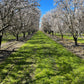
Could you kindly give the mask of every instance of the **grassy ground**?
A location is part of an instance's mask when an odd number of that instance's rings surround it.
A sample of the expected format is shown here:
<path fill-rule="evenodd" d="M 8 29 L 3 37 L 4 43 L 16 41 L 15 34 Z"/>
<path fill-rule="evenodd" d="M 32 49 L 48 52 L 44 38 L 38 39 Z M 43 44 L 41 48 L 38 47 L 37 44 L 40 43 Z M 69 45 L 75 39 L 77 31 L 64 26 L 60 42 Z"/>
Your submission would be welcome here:
<path fill-rule="evenodd" d="M 73 41 L 73 37 L 68 35 L 64 35 L 64 39 L 68 39 Z M 84 43 L 84 38 L 80 37 L 78 37 L 78 43 Z M 61 37 L 61 36 L 58 32 L 56 35 L 60 37 Z"/>
<path fill-rule="evenodd" d="M 76 56 L 67 50 L 62 46 L 51 39 L 41 32 L 39 31 L 25 44 L 20 48 L 18 52 L 13 53 L 10 57 L 7 58 L 5 62 L 0 65 L 0 84 L 84 84 L 84 60 L 81 59 Z"/>
<path fill-rule="evenodd" d="M 7 33 L 6 35 L 3 35 L 2 42 L 3 43 L 13 40 L 15 40 L 17 38 L 15 37 L 14 36 Z"/>
<path fill-rule="evenodd" d="M 3 43 L 5 43 L 9 41 L 16 40 L 16 36 L 15 38 L 12 34 L 6 33 L 6 35 L 3 35 L 2 42 Z M 19 33 L 19 38 L 23 36 L 22 32 L 20 35 Z M 27 33 L 26 34 L 27 36 Z"/>
<path fill-rule="evenodd" d="M 80 37 L 78 37 L 78 43 L 84 43 L 84 39 Z M 73 40 L 73 37 L 71 36 L 64 36 L 65 39 L 68 39 Z"/>

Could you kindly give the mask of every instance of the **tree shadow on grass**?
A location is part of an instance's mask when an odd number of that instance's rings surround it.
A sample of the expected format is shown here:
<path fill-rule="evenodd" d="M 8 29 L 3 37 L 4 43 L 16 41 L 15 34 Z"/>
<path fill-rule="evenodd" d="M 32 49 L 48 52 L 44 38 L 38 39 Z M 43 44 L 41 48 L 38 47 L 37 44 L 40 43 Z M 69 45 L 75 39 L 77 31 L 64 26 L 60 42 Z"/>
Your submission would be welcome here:
<path fill-rule="evenodd" d="M 47 78 L 48 80 L 55 76 L 62 76 L 68 73 L 69 73 L 74 69 L 73 66 L 74 63 L 78 64 L 82 61 L 79 59 L 74 55 L 68 51 L 64 49 L 61 45 L 55 45 L 54 46 L 53 41 L 48 41 L 48 38 L 43 40 L 43 38 L 39 37 L 36 41 L 35 37 L 32 41 L 32 39 L 28 41 L 28 44 L 21 48 L 20 49 L 19 51 L 12 54 L 7 59 L 0 67 L 0 73 L 1 71 L 0 76 L 0 83 L 7 84 L 36 84 L 36 81 L 40 81 L 39 83 L 43 84 L 42 82 L 42 81 L 46 81 Z M 48 84 L 48 82 L 44 83 L 44 84 Z M 57 66 L 58 64 L 58 68 Z M 55 77 L 54 79 L 56 79 Z M 41 80 L 42 79 L 44 80 Z"/>
<path fill-rule="evenodd" d="M 2 63 L 5 59 L 8 58 L 8 56 L 10 56 L 13 52 L 18 52 L 15 49 L 18 49 L 18 47 L 17 48 L 14 48 L 12 50 L 8 50 L 8 48 L 12 48 L 12 46 L 17 44 L 14 44 L 12 45 L 10 44 L 10 45 L 8 45 L 8 47 L 5 50 L 0 50 L 0 63 Z M 27 35 L 24 40 L 24 38 L 20 38 L 18 42 L 25 42 L 28 41 L 35 34 L 29 35 L 29 36 Z M 7 39 L 3 39 L 5 41 L 5 40 L 11 42 L 15 41 L 15 39 L 8 39 L 8 40 Z M 7 46 L 7 45 L 6 46 Z M 11 45 L 11 46 L 10 45 Z"/>
<path fill-rule="evenodd" d="M 1 71 L 0 75 L 1 79 L 0 77 L 1 80 L 0 83 L 5 82 L 3 83 L 8 83 L 9 81 L 9 84 L 12 84 L 13 81 L 13 84 L 15 83 L 16 84 L 22 84 L 22 82 L 25 82 L 23 84 L 29 84 L 29 81 L 31 81 L 31 74 L 33 71 L 32 66 L 36 63 L 33 61 L 27 60 L 29 61 L 26 60 L 27 58 L 24 54 L 20 55 L 22 54 L 17 52 L 17 54 L 13 54 L 9 56 L 11 57 L 7 57 L 9 58 L 0 66 L 0 73 Z M 13 80 L 10 80 L 11 79 Z"/>
<path fill-rule="evenodd" d="M 53 50 L 53 48 L 50 48 L 46 46 L 41 48 L 35 48 L 37 46 L 32 47 L 34 46 L 30 47 L 27 47 L 31 50 L 27 51 L 24 50 L 25 49 L 25 46 L 23 50 L 16 52 L 16 53 L 11 55 L 5 62 L 6 63 L 3 63 L 2 67 L 0 67 L 1 68 L 3 69 L 0 71 L 1 73 L 0 75 L 2 76 L 0 83 L 5 82 L 3 83 L 7 82 L 8 83 L 9 81 L 9 84 L 12 83 L 12 81 L 7 79 L 11 79 L 12 77 L 13 82 L 13 83 L 19 84 L 17 83 L 22 84 L 22 83 L 24 84 L 28 84 L 32 83 L 32 84 L 36 81 L 41 80 L 41 79 L 47 77 L 47 78 L 57 75 L 55 74 L 46 73 L 47 76 L 43 76 L 36 78 L 33 80 L 33 76 L 32 74 L 35 70 L 35 66 L 33 65 L 36 65 L 36 61 L 38 61 L 37 58 L 38 57 L 42 60 L 48 59 L 48 61 L 50 61 L 52 57 L 50 56 L 56 55 Z M 30 56 L 33 55 L 34 55 L 35 51 L 34 53 L 34 49 L 36 49 L 37 53 L 39 50 L 39 54 L 38 52 L 39 55 L 35 54 L 37 55 L 34 57 Z M 47 68 L 44 66 L 42 67 L 40 63 L 39 66 L 39 67 L 43 69 Z M 46 50 L 47 48 L 47 51 L 45 52 L 40 53 L 41 50 Z M 65 66 L 65 64 L 63 70 L 63 71 L 68 69 L 68 68 L 66 69 Z M 60 67 L 61 72 L 58 74 L 62 73 L 62 71 Z M 54 53 L 52 53 L 48 51 L 52 51 Z M 55 67 L 53 66 L 52 66 L 53 68 Z M 48 58 L 51 57 L 50 59 Z M 33 53 L 32 51 L 33 49 Z M 53 63 L 52 65 L 54 65 Z M 16 79 L 16 83 L 15 81 Z M 49 56 L 46 56 L 47 55 Z"/>
<path fill-rule="evenodd" d="M 9 55 L 14 52 L 18 52 L 14 50 L 10 51 L 11 50 L 0 50 L 0 63 L 1 63 L 7 58 L 8 58 Z"/>

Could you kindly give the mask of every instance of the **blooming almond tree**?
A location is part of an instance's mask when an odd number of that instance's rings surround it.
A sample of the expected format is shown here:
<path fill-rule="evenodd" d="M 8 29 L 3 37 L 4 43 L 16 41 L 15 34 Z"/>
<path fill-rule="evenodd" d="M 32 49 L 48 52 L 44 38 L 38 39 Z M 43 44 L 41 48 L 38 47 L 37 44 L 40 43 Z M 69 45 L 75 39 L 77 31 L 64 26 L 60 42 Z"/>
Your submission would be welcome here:
<path fill-rule="evenodd" d="M 19 30 L 19 33 L 23 27 L 24 23 L 22 16 L 23 17 L 26 15 L 24 14 L 23 13 L 23 9 L 24 10 L 31 8 L 32 11 L 32 8 L 37 8 L 38 5 L 39 7 L 39 1 L 41 0 L 0 0 L 0 33 L 4 34 L 2 33 L 5 31 L 11 30 L 11 34 L 12 32 L 12 31 L 16 30 L 17 34 Z M 2 34 L 0 37 L 0 45 L 1 43 Z M 30 11 L 29 9 L 28 13 Z M 24 12 L 25 14 L 27 12 Z M 27 15 L 26 17 L 28 17 Z"/>
<path fill-rule="evenodd" d="M 67 27 L 69 30 L 71 34 L 72 35 L 75 42 L 76 47 L 78 44 L 77 42 L 79 34 L 80 31 L 78 31 L 82 29 L 79 29 L 83 27 L 80 27 L 80 21 L 81 17 L 80 19 L 80 14 L 77 15 L 77 13 L 82 12 L 84 11 L 84 0 L 54 0 L 56 5 L 57 5 L 57 9 L 62 11 L 61 12 L 61 13 L 62 14 L 58 16 L 67 24 L 65 25 L 69 26 Z M 63 15 L 61 16 L 66 17 L 64 19 L 60 16 Z"/>

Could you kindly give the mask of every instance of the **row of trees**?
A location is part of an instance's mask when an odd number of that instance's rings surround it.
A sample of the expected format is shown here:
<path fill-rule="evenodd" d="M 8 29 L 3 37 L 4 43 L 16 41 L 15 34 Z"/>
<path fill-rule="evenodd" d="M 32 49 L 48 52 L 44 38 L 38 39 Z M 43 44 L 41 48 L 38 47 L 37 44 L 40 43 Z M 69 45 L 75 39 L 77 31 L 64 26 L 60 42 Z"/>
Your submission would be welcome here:
<path fill-rule="evenodd" d="M 75 42 L 75 45 L 78 45 L 77 41 L 79 36 L 83 34 L 81 33 L 84 33 L 84 0 L 54 0 L 55 2 L 56 8 L 45 14 L 42 19 L 42 28 L 45 32 L 52 33 L 50 32 L 58 33 L 58 31 L 61 35 L 61 36 L 63 40 L 63 34 L 66 33 L 70 33 L 72 35 Z"/>
<path fill-rule="evenodd" d="M 1 39 L 3 35 L 3 33 L 8 32 L 14 35 L 18 41 L 18 35 L 21 33 L 23 33 L 23 37 L 25 38 L 25 34 L 27 31 L 29 35 L 31 32 L 33 33 L 39 29 L 40 12 L 40 10 L 38 8 L 39 4 L 39 0 L 0 0 L 0 35 L 1 33 L 0 38 L 0 42 L 1 44 Z"/>

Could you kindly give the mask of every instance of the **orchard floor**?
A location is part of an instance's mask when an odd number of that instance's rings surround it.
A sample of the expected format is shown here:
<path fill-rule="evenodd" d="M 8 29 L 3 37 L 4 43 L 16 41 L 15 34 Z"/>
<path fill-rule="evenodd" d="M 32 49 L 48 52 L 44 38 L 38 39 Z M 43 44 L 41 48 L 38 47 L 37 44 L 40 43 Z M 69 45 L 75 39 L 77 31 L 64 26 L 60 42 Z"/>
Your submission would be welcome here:
<path fill-rule="evenodd" d="M 22 46 L 18 51 L 13 53 L 1 64 L 0 65 L 0 84 L 84 84 L 84 60 L 78 57 L 66 49 L 61 45 L 57 43 L 40 31 L 38 31 L 35 35 Z"/>
<path fill-rule="evenodd" d="M 69 39 L 65 39 L 65 37 L 63 41 L 60 37 L 56 36 L 54 36 L 47 34 L 45 34 L 48 36 L 58 43 L 62 45 L 67 49 L 78 56 L 79 57 L 83 59 L 84 59 L 84 43 L 78 43 L 78 46 L 75 46 L 74 41 Z"/>
<path fill-rule="evenodd" d="M 33 35 L 31 35 L 27 36 L 24 40 L 22 37 L 19 41 L 12 40 L 14 41 L 11 40 L 11 41 L 4 42 L 6 43 L 2 43 L 0 51 L 0 63 L 1 63 L 12 53 L 17 51 L 26 41 L 30 39 Z"/>

